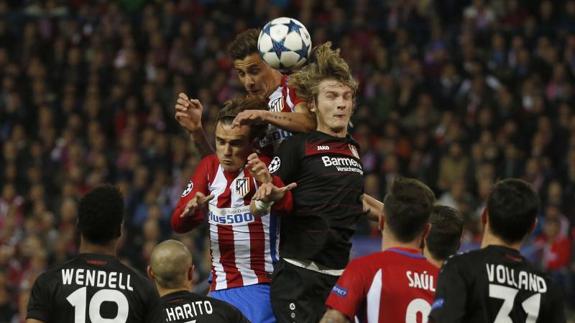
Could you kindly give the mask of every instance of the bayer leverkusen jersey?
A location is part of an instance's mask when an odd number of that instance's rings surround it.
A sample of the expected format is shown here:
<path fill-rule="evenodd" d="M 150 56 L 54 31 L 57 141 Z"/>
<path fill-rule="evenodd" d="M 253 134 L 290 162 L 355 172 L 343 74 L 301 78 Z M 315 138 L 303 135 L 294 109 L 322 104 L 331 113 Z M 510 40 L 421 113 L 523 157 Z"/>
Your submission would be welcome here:
<path fill-rule="evenodd" d="M 280 177 L 285 184 L 296 182 L 298 186 L 293 189 L 293 214 L 281 218 L 280 254 L 282 258 L 289 258 L 313 261 L 322 266 L 333 269 L 343 269 L 347 264 L 351 247 L 351 238 L 355 232 L 357 223 L 363 214 L 363 205 L 361 199 L 364 184 L 363 167 L 358 152 L 359 146 L 349 135 L 343 138 L 335 137 L 318 131 L 295 135 L 283 141 L 278 150 L 277 155 L 270 163 L 269 168 L 271 173 Z"/>
<path fill-rule="evenodd" d="M 227 303 L 217 299 L 192 293 L 187 291 L 178 291 L 162 296 L 161 299 L 162 309 L 166 323 L 187 323 L 191 322 L 200 323 L 250 323 L 239 310 Z"/>
<path fill-rule="evenodd" d="M 499 246 L 488 246 L 486 248 L 451 257 L 444 265 L 439 275 L 436 297 L 432 307 L 430 322 L 450 323 L 455 322 L 483 323 L 504 322 L 561 323 L 565 322 L 563 300 L 557 288 L 544 274 L 537 270 L 524 259 L 517 250 Z"/>
<path fill-rule="evenodd" d="M 352 322 L 355 315 L 360 322 L 377 323 L 395 323 L 399 322 L 414 323 L 424 322 L 430 310 L 434 295 L 438 269 L 430 263 L 421 255 L 419 250 L 402 248 L 391 248 L 381 252 L 355 259 L 349 263 L 344 272 L 332 290 L 326 302 L 327 307 L 334 309 L 342 313 Z"/>
<path fill-rule="evenodd" d="M 27 318 L 39 320 L 48 323 L 74 323 L 123 322 L 128 323 L 151 322 L 162 322 L 161 312 L 155 311 L 159 302 L 159 296 L 149 280 L 121 263 L 116 258 L 111 256 L 92 254 L 80 254 L 71 260 L 39 276 L 32 289 L 28 306 Z"/>

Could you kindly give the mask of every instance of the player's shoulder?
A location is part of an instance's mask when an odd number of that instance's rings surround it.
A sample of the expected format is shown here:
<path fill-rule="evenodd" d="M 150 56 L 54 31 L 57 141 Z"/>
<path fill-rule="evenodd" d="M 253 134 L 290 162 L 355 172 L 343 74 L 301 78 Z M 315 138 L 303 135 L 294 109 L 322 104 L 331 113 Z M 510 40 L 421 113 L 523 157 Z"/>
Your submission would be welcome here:
<path fill-rule="evenodd" d="M 201 165 L 204 167 L 213 168 L 218 166 L 219 165 L 219 161 L 216 154 L 210 154 L 208 155 L 207 155 L 201 159 L 200 164 Z"/>
<path fill-rule="evenodd" d="M 74 268 L 78 267 L 79 261 L 80 260 L 79 256 L 74 256 L 73 258 L 69 259 L 62 263 L 56 264 L 50 267 L 45 271 L 38 276 L 37 281 L 39 283 L 45 283 L 51 281 L 60 279 L 60 273 L 63 269 Z"/>
<path fill-rule="evenodd" d="M 356 272 L 365 272 L 372 271 L 387 260 L 390 257 L 384 252 L 378 252 L 368 255 L 364 256 L 353 259 L 347 264 L 346 270 L 350 270 Z"/>
<path fill-rule="evenodd" d="M 478 268 L 477 265 L 483 263 L 488 256 L 488 252 L 484 249 L 478 249 L 474 250 L 471 250 L 459 252 L 450 256 L 443 264 L 442 269 L 447 268 L 462 268 L 463 270 L 468 269 L 475 270 L 473 269 Z"/>
<path fill-rule="evenodd" d="M 293 135 L 285 139 L 282 143 L 291 144 L 300 144 L 304 142 L 310 138 L 312 133 L 294 133 Z"/>

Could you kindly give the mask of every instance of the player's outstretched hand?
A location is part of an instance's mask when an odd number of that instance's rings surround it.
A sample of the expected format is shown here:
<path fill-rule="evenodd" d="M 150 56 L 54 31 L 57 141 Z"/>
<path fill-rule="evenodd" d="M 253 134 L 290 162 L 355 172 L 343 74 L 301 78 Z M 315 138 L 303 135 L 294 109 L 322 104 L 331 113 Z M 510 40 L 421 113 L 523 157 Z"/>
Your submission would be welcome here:
<path fill-rule="evenodd" d="M 232 124 L 233 127 L 237 127 L 243 125 L 247 125 L 255 123 L 261 123 L 265 122 L 265 116 L 268 111 L 264 110 L 247 110 L 240 112 L 235 118 Z"/>
<path fill-rule="evenodd" d="M 199 100 L 190 98 L 184 93 L 179 93 L 178 98 L 175 105 L 175 118 L 182 127 L 191 132 L 197 131 L 202 129 L 202 120 L 203 106 Z"/>
<path fill-rule="evenodd" d="M 272 177 L 270 173 L 266 164 L 262 161 L 261 161 L 256 153 L 253 153 L 248 156 L 247 161 L 248 159 L 247 165 L 248 171 L 251 175 L 251 176 L 255 178 L 258 183 L 272 183 Z"/>
<path fill-rule="evenodd" d="M 181 218 L 192 215 L 198 208 L 202 208 L 207 206 L 207 204 L 210 200 L 214 198 L 213 194 L 206 196 L 202 193 L 200 192 L 196 192 L 195 196 L 187 203 L 186 207 L 180 216 Z"/>
<path fill-rule="evenodd" d="M 258 189 L 252 198 L 252 199 L 261 201 L 266 203 L 275 202 L 281 200 L 284 196 L 286 192 L 291 190 L 298 186 L 295 182 L 282 187 L 277 187 L 271 183 L 263 183 Z"/>

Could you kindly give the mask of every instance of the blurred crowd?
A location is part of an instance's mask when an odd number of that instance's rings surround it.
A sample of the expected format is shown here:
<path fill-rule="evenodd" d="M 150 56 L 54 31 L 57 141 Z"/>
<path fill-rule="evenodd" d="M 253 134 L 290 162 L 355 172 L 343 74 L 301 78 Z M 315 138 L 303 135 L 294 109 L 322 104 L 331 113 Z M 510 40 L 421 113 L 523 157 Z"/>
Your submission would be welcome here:
<path fill-rule="evenodd" d="M 524 254 L 559 281 L 573 303 L 575 260 L 572 256 L 575 218 L 575 1 L 503 0 L 359 0 L 353 1 L 265 0 L 118 0 L 0 0 L 0 322 L 22 322 L 29 290 L 37 275 L 53 264 L 61 263 L 77 251 L 78 239 L 74 229 L 78 199 L 86 191 L 105 181 L 117 184 L 125 194 L 127 210 L 126 230 L 120 254 L 125 261 L 143 271 L 153 245 L 171 236 L 169 215 L 200 157 L 187 136 L 173 119 L 173 106 L 179 91 L 200 99 L 205 108 L 205 127 L 209 135 L 213 131 L 215 114 L 224 101 L 243 92 L 224 49 L 236 33 L 251 27 L 260 27 L 273 17 L 292 16 L 307 25 L 315 45 L 330 40 L 340 49 L 360 83 L 352 132 L 362 147 L 361 153 L 366 173 L 366 192 L 381 199 L 395 175 L 418 177 L 435 190 L 440 204 L 455 206 L 463 212 L 466 221 L 463 248 L 477 248 L 483 202 L 496 178 L 519 177 L 531 182 L 540 194 L 542 202 L 540 221 Z M 199 279 L 205 278 L 210 267 L 205 227 L 179 237 L 194 253 Z M 377 238 L 375 228 L 365 221 L 357 234 Z"/>

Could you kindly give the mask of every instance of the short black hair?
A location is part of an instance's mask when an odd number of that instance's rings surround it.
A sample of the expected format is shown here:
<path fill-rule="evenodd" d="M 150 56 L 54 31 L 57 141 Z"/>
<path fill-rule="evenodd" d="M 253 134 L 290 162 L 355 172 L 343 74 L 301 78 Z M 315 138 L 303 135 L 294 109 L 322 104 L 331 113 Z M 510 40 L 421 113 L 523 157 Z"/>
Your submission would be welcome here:
<path fill-rule="evenodd" d="M 425 242 L 428 249 L 434 259 L 445 261 L 450 256 L 456 253 L 459 248 L 464 222 L 461 213 L 456 209 L 448 206 L 440 205 L 433 206 L 433 209 L 429 221 L 431 224 L 431 229 Z"/>
<path fill-rule="evenodd" d="M 225 102 L 217 117 L 217 122 L 221 122 L 223 124 L 231 124 L 237 115 L 241 112 L 247 110 L 268 110 L 267 102 L 262 98 L 255 96 L 237 96 Z M 263 138 L 269 125 L 262 123 L 250 124 L 250 139 Z"/>
<path fill-rule="evenodd" d="M 80 233 L 87 241 L 95 244 L 104 245 L 115 239 L 120 238 L 124 214 L 124 201 L 121 192 L 114 186 L 106 184 L 97 187 L 88 193 L 80 200 L 79 207 L 77 226 Z"/>
<path fill-rule="evenodd" d="M 493 234 L 507 243 L 512 243 L 520 241 L 529 233 L 536 220 L 540 204 L 538 195 L 534 190 L 531 185 L 522 180 L 513 178 L 503 180 L 496 183 L 487 199 L 487 209 L 489 225 Z"/>
<path fill-rule="evenodd" d="M 431 189 L 419 180 L 409 178 L 397 177 L 393 182 L 389 191 L 384 198 L 385 222 L 395 236 L 395 238 L 401 242 L 410 242 L 414 240 L 418 234 L 422 233 L 429 219 L 435 200 L 435 196 Z"/>
<path fill-rule="evenodd" d="M 260 30 L 253 28 L 244 31 L 237 35 L 234 39 L 229 45 L 227 49 L 228 55 L 234 60 L 241 60 L 252 54 L 257 53 L 259 54 L 257 44 L 260 32 Z"/>

